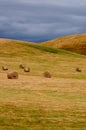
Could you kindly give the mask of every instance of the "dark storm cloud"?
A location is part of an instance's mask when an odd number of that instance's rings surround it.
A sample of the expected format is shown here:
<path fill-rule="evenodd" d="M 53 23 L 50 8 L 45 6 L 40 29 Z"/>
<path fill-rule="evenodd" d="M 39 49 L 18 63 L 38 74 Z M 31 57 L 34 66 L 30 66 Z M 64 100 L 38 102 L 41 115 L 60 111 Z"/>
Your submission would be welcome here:
<path fill-rule="evenodd" d="M 8 0 L 0 0 L 0 37 L 12 38 L 26 40 L 31 41 L 35 41 L 37 42 L 55 38 L 59 36 L 60 36 L 77 33 L 85 33 L 86 29 L 86 4 L 85 0 L 74 0 L 76 1 L 68 0 L 60 0 L 59 2 L 56 0 L 51 1 L 49 0 L 43 0 L 42 2 L 39 0 L 14 0 L 16 1 Z"/>

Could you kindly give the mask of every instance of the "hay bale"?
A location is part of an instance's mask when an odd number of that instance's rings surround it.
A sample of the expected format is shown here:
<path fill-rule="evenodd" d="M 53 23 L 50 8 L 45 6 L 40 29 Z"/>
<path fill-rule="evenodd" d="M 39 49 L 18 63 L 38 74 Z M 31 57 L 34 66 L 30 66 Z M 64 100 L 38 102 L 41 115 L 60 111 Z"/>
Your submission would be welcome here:
<path fill-rule="evenodd" d="M 25 66 L 22 64 L 21 65 L 20 63 L 19 68 L 24 69 Z"/>
<path fill-rule="evenodd" d="M 2 66 L 2 70 L 6 71 L 7 69 L 8 71 L 8 67 L 6 66 Z"/>
<path fill-rule="evenodd" d="M 18 79 L 18 72 L 10 72 L 12 73 L 8 73 L 7 76 L 8 79 Z"/>
<path fill-rule="evenodd" d="M 81 69 L 77 68 L 76 69 L 77 72 L 81 72 Z"/>
<path fill-rule="evenodd" d="M 50 72 L 47 71 L 43 73 L 44 77 L 49 78 L 51 78 L 51 76 Z"/>
<path fill-rule="evenodd" d="M 30 72 L 30 68 L 29 67 L 25 67 L 24 70 L 24 72 Z"/>
<path fill-rule="evenodd" d="M 2 66 L 2 70 L 6 71 L 7 70 L 8 70 L 7 66 Z"/>

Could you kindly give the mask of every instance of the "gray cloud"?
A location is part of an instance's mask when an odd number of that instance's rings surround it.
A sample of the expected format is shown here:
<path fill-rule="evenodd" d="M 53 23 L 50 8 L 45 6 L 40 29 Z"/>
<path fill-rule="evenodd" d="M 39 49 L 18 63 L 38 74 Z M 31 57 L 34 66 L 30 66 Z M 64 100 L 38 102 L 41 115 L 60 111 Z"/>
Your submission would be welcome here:
<path fill-rule="evenodd" d="M 39 0 L 14 0 L 16 1 L 8 0 L 0 0 L 0 37 L 12 38 L 17 39 L 26 40 L 36 42 L 43 41 L 61 36 L 66 35 L 77 33 L 85 33 L 86 31 L 86 1 L 84 0 L 74 0 L 76 1 L 68 0 L 59 0 L 61 1 L 53 0 L 54 1 L 46 0 L 41 1 Z"/>

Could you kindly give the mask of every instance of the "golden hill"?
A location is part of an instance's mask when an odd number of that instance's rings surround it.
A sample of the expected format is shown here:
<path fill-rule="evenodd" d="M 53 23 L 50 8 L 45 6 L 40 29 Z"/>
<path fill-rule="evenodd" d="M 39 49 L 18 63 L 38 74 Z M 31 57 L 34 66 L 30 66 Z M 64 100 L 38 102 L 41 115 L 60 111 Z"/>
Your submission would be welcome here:
<path fill-rule="evenodd" d="M 14 43 L 16 43 L 14 44 L 19 43 L 32 44 L 34 42 L 30 42 L 19 40 L 10 39 L 4 38 L 0 38 L 0 46 L 3 45 L 4 46 L 5 45 L 6 47 L 7 43 L 9 45 Z"/>
<path fill-rule="evenodd" d="M 50 41 L 42 42 L 41 45 L 47 46 L 55 48 L 65 49 L 69 51 L 72 51 L 77 53 L 84 54 L 86 55 L 86 34 L 76 34 L 74 35 L 66 36 L 51 40 Z"/>
<path fill-rule="evenodd" d="M 0 38 L 0 56 L 5 56 L 3 57 L 12 56 L 10 57 L 17 56 L 22 56 L 24 53 L 24 55 L 28 53 L 28 52 L 32 52 L 31 53 L 35 50 L 31 50 L 29 46 L 30 45 L 34 44 L 31 42 L 22 41 L 18 40 L 8 39 Z"/>

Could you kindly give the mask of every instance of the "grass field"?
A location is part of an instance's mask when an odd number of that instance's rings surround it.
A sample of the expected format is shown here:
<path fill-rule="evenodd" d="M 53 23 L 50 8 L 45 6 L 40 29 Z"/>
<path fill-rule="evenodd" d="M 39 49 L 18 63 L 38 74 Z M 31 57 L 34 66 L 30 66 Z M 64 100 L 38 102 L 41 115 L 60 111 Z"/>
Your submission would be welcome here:
<path fill-rule="evenodd" d="M 0 68 L 1 68 L 3 64 L 8 66 L 9 70 L 7 71 L 0 70 L 0 130 L 86 130 L 86 56 L 81 55 L 73 53 L 58 49 L 58 50 L 53 49 L 48 47 L 44 47 L 30 43 L 24 43 L 20 41 L 11 41 L 7 40 L 2 43 L 0 43 Z M 19 79 L 7 79 L 7 72 L 11 72 L 9 71 L 17 71 L 19 74 Z M 29 66 L 32 72 L 28 73 L 23 72 L 23 70 L 19 68 L 19 64 L 22 64 L 20 63 L 24 63 L 25 66 Z M 43 73 L 44 71 L 48 71 L 52 74 L 52 78 L 47 78 L 43 77 Z M 78 67 L 83 71 L 80 73 L 75 71 L 76 67 Z"/>

